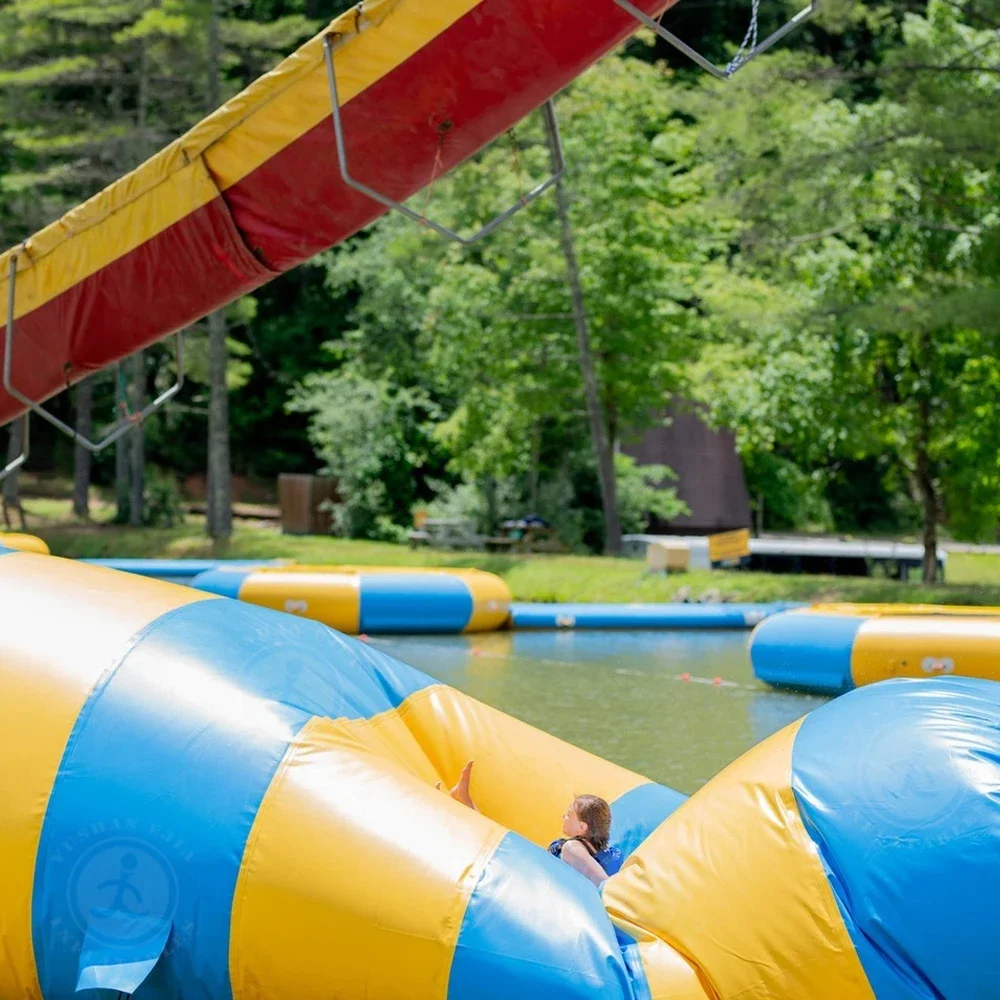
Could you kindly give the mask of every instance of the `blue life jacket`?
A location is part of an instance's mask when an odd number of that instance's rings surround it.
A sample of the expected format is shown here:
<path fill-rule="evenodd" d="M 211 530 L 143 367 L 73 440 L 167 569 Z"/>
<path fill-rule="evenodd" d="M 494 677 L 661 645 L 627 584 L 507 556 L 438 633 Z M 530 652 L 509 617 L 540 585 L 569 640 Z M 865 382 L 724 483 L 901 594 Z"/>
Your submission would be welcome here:
<path fill-rule="evenodd" d="M 617 873 L 622 867 L 624 858 L 620 848 L 610 846 L 599 852 L 594 853 L 589 843 L 581 838 L 571 838 L 579 841 L 585 845 L 592 856 L 609 877 Z M 561 857 L 562 848 L 567 841 L 567 837 L 553 841 L 549 846 L 548 851 L 556 857 Z"/>

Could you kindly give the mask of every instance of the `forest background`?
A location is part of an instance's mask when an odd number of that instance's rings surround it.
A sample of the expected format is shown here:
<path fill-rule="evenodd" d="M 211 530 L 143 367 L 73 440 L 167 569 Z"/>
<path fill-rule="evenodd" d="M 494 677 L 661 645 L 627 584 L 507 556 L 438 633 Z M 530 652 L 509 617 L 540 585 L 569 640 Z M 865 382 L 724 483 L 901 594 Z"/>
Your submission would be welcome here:
<path fill-rule="evenodd" d="M 231 531 L 230 470 L 253 479 L 324 469 L 340 483 L 334 528 L 351 538 L 402 539 L 415 511 L 474 518 L 488 532 L 503 518 L 537 511 L 574 547 L 617 552 L 621 534 L 682 511 L 665 467 L 637 468 L 619 449 L 681 399 L 735 434 L 759 528 L 920 535 L 931 553 L 941 530 L 959 539 L 995 540 L 1000 519 L 1000 211 L 1000 0 L 869 3 L 827 0 L 818 18 L 725 82 L 714 81 L 644 32 L 573 84 L 556 102 L 569 165 L 563 185 L 470 252 L 394 215 L 189 330 L 189 379 L 179 403 L 132 434 L 113 454 L 95 459 L 40 427 L 32 450 L 34 466 L 74 473 L 76 513 L 86 517 L 91 482 L 115 488 L 119 519 L 139 525 L 170 516 L 178 480 L 207 470 L 209 534 L 224 539 Z M 0 246 L 12 246 L 144 160 L 277 61 L 349 5 L 329 0 L 0 0 Z M 547 172 L 541 122 L 533 117 L 413 202 L 430 216 L 470 230 Z M 51 405 L 84 430 L 111 419 L 122 392 L 134 407 L 174 377 L 170 351 L 155 346 L 117 372 L 93 376 Z M 751 16 L 738 0 L 682 0 L 663 23 L 719 62 L 734 58 Z M 761 0 L 761 36 L 795 12 L 779 0 Z M 579 298 L 567 278 L 567 236 L 578 268 Z"/>

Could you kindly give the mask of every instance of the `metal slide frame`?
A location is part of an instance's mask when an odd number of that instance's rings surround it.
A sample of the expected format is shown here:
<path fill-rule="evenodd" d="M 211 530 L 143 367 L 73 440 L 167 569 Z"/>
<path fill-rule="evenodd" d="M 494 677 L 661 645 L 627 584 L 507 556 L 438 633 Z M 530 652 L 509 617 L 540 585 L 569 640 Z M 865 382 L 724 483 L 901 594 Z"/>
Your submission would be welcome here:
<path fill-rule="evenodd" d="M 725 80 L 731 78 L 738 70 L 774 45 L 792 31 L 811 18 L 819 8 L 821 0 L 813 0 L 789 21 L 761 42 L 755 45 L 744 55 L 740 55 L 725 67 L 717 66 L 663 26 L 658 20 L 651 17 L 628 0 L 613 0 L 616 4 L 675 48 L 687 56 L 699 66 L 718 79 Z"/>
<path fill-rule="evenodd" d="M 556 184 L 565 172 L 565 159 L 553 102 L 549 100 L 541 107 L 554 168 L 550 177 L 527 193 L 514 205 L 502 212 L 472 235 L 465 236 L 424 216 L 356 179 L 351 175 L 347 156 L 340 102 L 335 73 L 333 54 L 338 45 L 355 36 L 329 33 L 324 37 L 324 52 L 331 102 L 331 109 L 340 175 L 349 187 L 391 209 L 398 211 L 419 224 L 428 226 L 441 236 L 465 246 L 473 245 L 494 231 L 501 225 Z"/>

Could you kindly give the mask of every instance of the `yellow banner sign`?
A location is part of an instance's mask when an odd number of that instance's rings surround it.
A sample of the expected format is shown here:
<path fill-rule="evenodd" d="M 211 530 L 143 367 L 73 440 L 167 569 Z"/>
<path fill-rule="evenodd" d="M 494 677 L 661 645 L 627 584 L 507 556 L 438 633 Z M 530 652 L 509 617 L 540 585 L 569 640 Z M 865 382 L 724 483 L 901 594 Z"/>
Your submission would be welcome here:
<path fill-rule="evenodd" d="M 709 560 L 713 563 L 738 561 L 750 555 L 750 532 L 747 528 L 708 536 Z"/>

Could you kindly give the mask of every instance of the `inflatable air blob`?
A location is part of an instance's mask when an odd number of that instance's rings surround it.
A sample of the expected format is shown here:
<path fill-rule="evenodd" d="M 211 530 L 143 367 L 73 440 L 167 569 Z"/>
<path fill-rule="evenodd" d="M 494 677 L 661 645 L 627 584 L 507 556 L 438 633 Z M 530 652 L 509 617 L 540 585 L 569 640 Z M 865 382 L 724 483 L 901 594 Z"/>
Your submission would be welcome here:
<path fill-rule="evenodd" d="M 293 566 L 219 567 L 196 576 L 191 585 L 197 589 L 310 618 L 346 633 L 453 633 L 497 630 L 508 621 L 511 597 L 507 584 L 497 575 L 474 569 L 442 569 L 366 566 Z"/>
<path fill-rule="evenodd" d="M 772 685 L 829 694 L 840 694 L 853 688 L 893 677 L 927 678 L 954 674 L 1000 680 L 1000 608 L 921 605 L 857 604 L 828 604 L 774 616 L 758 626 L 751 639 L 750 655 L 756 677 Z"/>
<path fill-rule="evenodd" d="M 689 799 L 529 727 L 315 622 L 166 584 L 31 553 L 0 554 L 0 956 L 0 999 L 134 996 L 138 1000 L 510 1000 L 842 1000 L 888 998 L 967 1000 L 997 996 L 994 953 L 1000 927 L 1000 686 L 967 679 L 895 682 L 852 693 L 763 742 Z M 569 798 L 585 790 L 613 803 L 612 841 L 627 855 L 623 869 L 599 890 L 546 850 Z M 476 813 L 435 789 L 474 757 Z"/>

